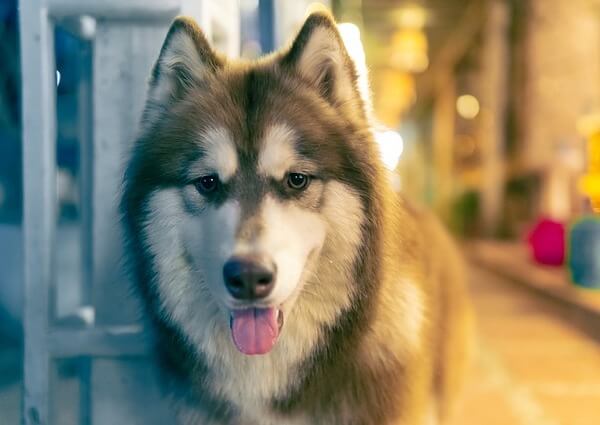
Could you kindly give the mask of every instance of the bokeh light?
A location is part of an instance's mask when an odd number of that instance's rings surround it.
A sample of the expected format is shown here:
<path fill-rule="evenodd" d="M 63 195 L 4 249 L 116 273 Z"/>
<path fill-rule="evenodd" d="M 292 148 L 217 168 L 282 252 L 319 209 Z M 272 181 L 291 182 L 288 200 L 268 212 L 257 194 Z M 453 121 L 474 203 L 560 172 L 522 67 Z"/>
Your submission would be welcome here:
<path fill-rule="evenodd" d="M 383 162 L 388 169 L 395 170 L 402 154 L 404 147 L 404 141 L 400 134 L 396 131 L 387 129 L 388 130 L 375 130 L 375 139 L 378 144 Z"/>
<path fill-rule="evenodd" d="M 472 95 L 466 94 L 458 97 L 456 104 L 456 108 L 458 113 L 462 118 L 467 119 L 474 119 L 479 114 L 480 110 L 480 105 L 478 99 Z"/>

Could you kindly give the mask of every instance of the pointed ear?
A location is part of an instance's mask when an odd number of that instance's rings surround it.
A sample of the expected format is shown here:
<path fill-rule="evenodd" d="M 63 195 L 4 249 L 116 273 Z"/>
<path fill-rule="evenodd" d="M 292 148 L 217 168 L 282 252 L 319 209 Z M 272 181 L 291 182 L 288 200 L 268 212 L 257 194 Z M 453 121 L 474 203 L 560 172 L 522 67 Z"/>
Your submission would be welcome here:
<path fill-rule="evenodd" d="M 363 107 L 357 84 L 358 75 L 354 64 L 348 53 L 332 16 L 325 12 L 319 11 L 309 16 L 288 51 L 281 59 L 281 67 L 296 73 L 320 92 L 323 97 L 333 104 L 344 104 L 349 102 Z"/>
<path fill-rule="evenodd" d="M 185 17 L 177 17 L 171 25 L 160 52 L 159 57 L 153 68 L 149 84 L 147 103 L 147 108 L 165 106 L 172 101 L 180 98 L 193 87 L 200 85 L 211 74 L 224 65 L 222 60 L 212 49 L 198 25 L 193 19 Z"/>

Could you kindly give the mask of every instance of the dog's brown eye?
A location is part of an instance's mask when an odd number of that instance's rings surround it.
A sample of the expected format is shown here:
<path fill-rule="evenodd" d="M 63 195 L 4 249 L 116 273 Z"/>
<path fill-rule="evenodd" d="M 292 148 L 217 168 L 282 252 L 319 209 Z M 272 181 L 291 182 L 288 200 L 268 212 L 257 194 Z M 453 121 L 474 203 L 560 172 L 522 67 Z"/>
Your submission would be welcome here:
<path fill-rule="evenodd" d="M 288 173 L 287 183 L 289 187 L 295 190 L 301 190 L 305 189 L 308 185 L 309 181 L 309 177 L 305 174 L 297 173 Z"/>
<path fill-rule="evenodd" d="M 195 182 L 195 187 L 201 194 L 206 195 L 211 193 L 215 191 L 218 187 L 219 183 L 219 179 L 217 175 L 208 175 L 200 178 Z"/>

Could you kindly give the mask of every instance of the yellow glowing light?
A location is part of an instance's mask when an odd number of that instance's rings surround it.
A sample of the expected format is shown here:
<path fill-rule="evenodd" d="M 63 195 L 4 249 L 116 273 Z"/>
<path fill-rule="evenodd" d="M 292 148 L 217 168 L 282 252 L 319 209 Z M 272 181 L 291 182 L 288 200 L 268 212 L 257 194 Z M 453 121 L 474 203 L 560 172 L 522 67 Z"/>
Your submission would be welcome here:
<path fill-rule="evenodd" d="M 415 4 L 404 7 L 397 12 L 397 21 L 400 26 L 406 28 L 418 29 L 422 29 L 426 25 L 427 21 L 427 11 L 422 7 Z"/>
<path fill-rule="evenodd" d="M 579 182 L 579 190 L 589 198 L 591 202 L 592 208 L 596 213 L 600 213 L 600 128 L 596 127 L 596 131 L 591 125 L 587 129 L 589 132 L 587 143 L 588 159 L 587 173 L 580 178 Z M 590 117 L 590 123 L 593 121 Z"/>
<path fill-rule="evenodd" d="M 393 128 L 397 126 L 401 120 L 402 115 L 413 105 L 416 100 L 416 85 L 414 77 L 409 73 L 399 71 L 391 67 L 386 69 L 378 70 L 375 75 L 374 82 L 375 88 L 377 95 L 375 98 L 376 104 L 376 113 L 377 117 L 381 122 L 389 127 Z"/>
<path fill-rule="evenodd" d="M 480 106 L 479 102 L 475 96 L 469 95 L 463 95 L 458 97 L 456 104 L 456 108 L 458 113 L 462 118 L 469 119 L 473 119 L 479 114 L 480 110 Z"/>
<path fill-rule="evenodd" d="M 416 29 L 404 29 L 395 33 L 392 39 L 392 54 L 390 60 L 394 66 L 404 71 L 417 73 L 425 71 L 429 65 L 429 61 L 427 53 L 428 49 L 428 43 L 426 35 L 423 31 Z"/>
<path fill-rule="evenodd" d="M 379 146 L 381 157 L 384 164 L 388 169 L 393 170 L 397 167 L 400 158 L 404 148 L 404 143 L 402 138 L 399 133 L 393 130 L 375 130 L 375 139 Z"/>
<path fill-rule="evenodd" d="M 600 113 L 594 113 L 582 116 L 578 119 L 576 123 L 576 127 L 579 133 L 585 137 L 589 137 L 600 130 Z"/>

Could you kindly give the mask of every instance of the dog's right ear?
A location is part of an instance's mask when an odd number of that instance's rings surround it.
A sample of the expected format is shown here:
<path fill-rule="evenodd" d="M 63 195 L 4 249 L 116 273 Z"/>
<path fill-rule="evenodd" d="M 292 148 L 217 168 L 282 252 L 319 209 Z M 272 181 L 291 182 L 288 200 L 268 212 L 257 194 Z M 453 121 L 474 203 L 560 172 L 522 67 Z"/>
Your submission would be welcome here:
<path fill-rule="evenodd" d="M 177 17 L 171 25 L 160 52 L 159 57 L 153 68 L 149 84 L 145 116 L 144 121 L 148 119 L 149 109 L 162 108 L 181 97 L 192 88 L 200 86 L 207 77 L 223 66 L 224 62 L 212 49 L 202 31 L 193 19 L 185 17 Z"/>
<path fill-rule="evenodd" d="M 346 47 L 333 17 L 328 11 L 318 11 L 309 15 L 288 51 L 281 57 L 280 64 L 283 69 L 300 77 L 312 87 L 316 89 L 324 99 L 339 108 L 343 108 L 353 114 L 363 115 L 366 108 L 365 103 L 358 89 L 358 74 L 354 63 L 347 51 Z"/>

